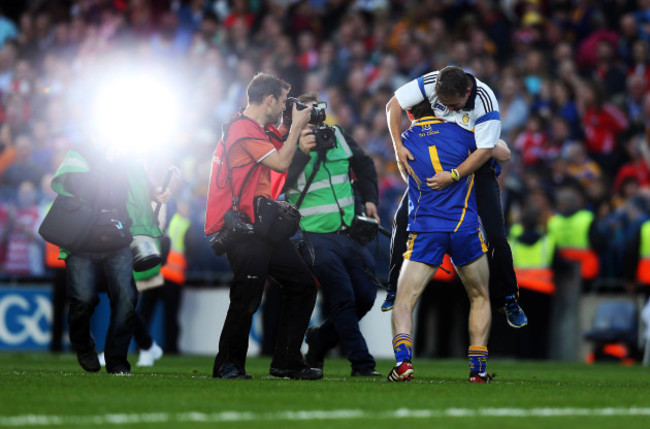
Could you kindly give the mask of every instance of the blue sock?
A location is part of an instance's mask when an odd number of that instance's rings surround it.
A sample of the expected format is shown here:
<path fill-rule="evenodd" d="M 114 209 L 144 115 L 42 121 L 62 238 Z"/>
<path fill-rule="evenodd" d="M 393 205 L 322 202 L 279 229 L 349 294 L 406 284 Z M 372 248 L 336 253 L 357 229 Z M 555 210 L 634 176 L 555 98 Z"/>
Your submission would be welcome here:
<path fill-rule="evenodd" d="M 470 373 L 474 373 L 485 374 L 486 372 L 488 352 L 487 347 L 479 346 L 470 346 L 468 350 L 468 357 L 469 361 Z"/>
<path fill-rule="evenodd" d="M 405 360 L 411 360 L 412 356 L 413 340 L 411 335 L 403 333 L 395 336 L 392 341 L 396 362 L 398 365 Z"/>

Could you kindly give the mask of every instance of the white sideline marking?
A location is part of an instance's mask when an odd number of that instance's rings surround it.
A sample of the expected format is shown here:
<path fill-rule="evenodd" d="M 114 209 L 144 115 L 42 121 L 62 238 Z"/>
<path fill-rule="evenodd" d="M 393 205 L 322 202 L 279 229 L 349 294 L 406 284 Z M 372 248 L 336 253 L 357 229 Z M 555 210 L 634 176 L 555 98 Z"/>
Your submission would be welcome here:
<path fill-rule="evenodd" d="M 208 423 L 248 421 L 320 420 L 411 418 L 456 418 L 479 417 L 535 417 L 596 416 L 600 417 L 613 416 L 650 416 L 650 408 L 534 408 L 530 409 L 516 408 L 484 408 L 480 409 L 452 408 L 437 410 L 413 410 L 403 408 L 387 412 L 374 412 L 355 409 L 287 411 L 268 413 L 229 411 L 214 413 L 193 412 L 177 413 L 112 414 L 77 416 L 53 415 L 34 415 L 0 416 L 0 427 L 43 426 L 57 426 L 111 424 L 166 423 L 185 422 Z"/>

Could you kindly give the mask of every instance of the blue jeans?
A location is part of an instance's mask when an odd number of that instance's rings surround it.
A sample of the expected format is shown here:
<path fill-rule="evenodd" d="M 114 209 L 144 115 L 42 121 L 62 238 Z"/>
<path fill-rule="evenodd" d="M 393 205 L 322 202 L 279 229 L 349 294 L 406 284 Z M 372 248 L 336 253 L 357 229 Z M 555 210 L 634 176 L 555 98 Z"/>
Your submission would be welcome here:
<path fill-rule="evenodd" d="M 104 348 L 107 372 L 131 368 L 126 358 L 134 328 L 134 316 L 137 297 L 137 292 L 133 278 L 133 258 L 129 246 L 109 252 L 81 252 L 69 255 L 66 261 L 66 267 L 68 282 L 67 288 L 69 305 L 68 317 L 70 341 L 74 349 L 79 352 L 94 350 L 95 344 L 90 331 L 90 319 L 99 300 L 98 289 L 101 272 L 98 270 L 103 270 L 106 277 L 111 309 L 111 317 Z"/>
<path fill-rule="evenodd" d="M 320 283 L 324 301 L 325 319 L 318 329 L 315 339 L 320 349 L 326 351 L 340 344 L 354 371 L 375 368 L 375 360 L 369 352 L 366 342 L 360 330 L 359 321 L 371 308 L 376 297 L 377 285 L 374 281 L 374 260 L 367 249 L 344 233 L 306 233 L 314 249 L 315 257 L 315 272 Z"/>

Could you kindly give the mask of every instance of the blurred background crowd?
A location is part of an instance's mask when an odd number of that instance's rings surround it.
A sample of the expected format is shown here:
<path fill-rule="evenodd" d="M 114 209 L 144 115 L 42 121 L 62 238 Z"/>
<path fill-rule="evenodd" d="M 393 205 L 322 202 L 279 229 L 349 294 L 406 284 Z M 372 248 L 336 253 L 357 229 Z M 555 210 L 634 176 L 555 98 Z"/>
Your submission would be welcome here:
<path fill-rule="evenodd" d="M 650 148 L 647 140 L 650 115 L 650 0 L 301 0 L 7 0 L 0 7 L 0 276 L 9 281 L 48 277 L 43 241 L 36 232 L 44 211 L 53 198 L 49 180 L 69 148 L 84 143 L 98 119 L 108 128 L 120 129 L 126 122 L 148 122 L 158 135 L 147 151 L 153 177 L 160 181 L 171 163 L 182 169 L 186 185 L 170 209 L 185 214 L 192 222 L 185 239 L 189 281 L 211 284 L 228 281 L 227 260 L 214 256 L 202 234 L 210 158 L 225 122 L 246 103 L 245 86 L 258 71 L 272 73 L 290 82 L 293 96 L 316 90 L 328 104 L 327 123 L 342 125 L 374 159 L 379 177 L 381 220 L 388 229 L 398 200 L 406 187 L 396 172 L 393 150 L 386 124 L 385 105 L 397 87 L 427 72 L 454 63 L 493 87 L 500 104 L 503 137 L 513 150 L 512 161 L 505 163 L 500 177 L 507 224 L 516 224 L 527 210 L 537 212 L 541 231 L 557 208 L 556 189 L 570 183 L 578 191 L 569 203 L 594 213 L 594 226 L 602 239 L 590 243 L 601 259 L 595 286 L 622 290 L 634 286 L 641 225 L 650 218 Z M 156 119 L 155 105 L 129 106 L 124 95 L 97 118 L 91 118 L 93 95 L 117 75 L 164 79 L 162 87 L 175 93 L 176 114 Z M 380 270 L 387 270 L 388 241 L 375 243 Z M 139 135 L 142 144 L 154 137 Z"/>

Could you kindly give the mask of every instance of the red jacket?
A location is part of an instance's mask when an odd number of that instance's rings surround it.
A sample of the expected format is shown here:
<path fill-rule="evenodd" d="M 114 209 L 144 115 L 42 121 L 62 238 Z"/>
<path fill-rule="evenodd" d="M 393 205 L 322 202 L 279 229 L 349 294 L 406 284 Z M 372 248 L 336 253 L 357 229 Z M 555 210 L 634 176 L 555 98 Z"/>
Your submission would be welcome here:
<path fill-rule="evenodd" d="M 586 146 L 590 153 L 601 154 L 607 154 L 613 152 L 616 146 L 616 138 L 619 133 L 628 127 L 628 120 L 622 111 L 613 105 L 609 104 L 605 104 L 602 109 L 588 108 L 582 121 L 584 125 Z"/>

